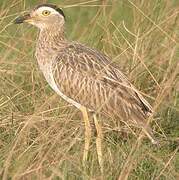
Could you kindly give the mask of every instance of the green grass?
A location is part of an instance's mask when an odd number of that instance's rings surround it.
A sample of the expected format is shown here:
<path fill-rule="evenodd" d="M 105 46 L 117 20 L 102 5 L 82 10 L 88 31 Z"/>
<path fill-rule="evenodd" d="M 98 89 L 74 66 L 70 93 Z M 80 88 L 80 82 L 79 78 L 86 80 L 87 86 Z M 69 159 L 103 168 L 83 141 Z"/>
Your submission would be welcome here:
<path fill-rule="evenodd" d="M 179 4 L 178 0 L 163 1 L 159 0 L 142 1 L 136 0 L 100 0 L 92 2 L 85 0 L 52 0 L 47 2 L 59 3 L 59 6 L 63 7 L 67 17 L 66 26 L 68 39 L 80 41 L 109 55 L 112 59 L 138 88 L 146 94 L 155 111 L 153 126 L 156 135 L 162 142 L 161 147 L 154 147 L 147 139 L 136 145 L 136 138 L 132 135 L 125 136 L 121 133 L 113 130 L 117 128 L 103 123 L 104 137 L 103 143 L 104 179 L 115 180 L 124 175 L 122 179 L 139 180 L 174 180 L 179 179 L 179 76 L 179 65 L 178 61 L 179 53 L 179 46 L 178 42 L 179 36 Z M 10 23 L 18 14 L 42 1 L 31 1 L 9 0 L 0 2 L 0 85 L 0 169 L 1 179 L 51 179 L 55 180 L 62 179 L 102 179 L 97 159 L 95 144 L 95 131 L 93 135 L 93 140 L 90 149 L 90 154 L 86 168 L 82 167 L 82 161 L 84 142 L 84 125 L 81 118 L 81 114 L 75 108 L 70 106 L 54 93 L 47 84 L 38 68 L 34 55 L 35 41 L 38 30 L 28 25 L 17 26 Z"/>

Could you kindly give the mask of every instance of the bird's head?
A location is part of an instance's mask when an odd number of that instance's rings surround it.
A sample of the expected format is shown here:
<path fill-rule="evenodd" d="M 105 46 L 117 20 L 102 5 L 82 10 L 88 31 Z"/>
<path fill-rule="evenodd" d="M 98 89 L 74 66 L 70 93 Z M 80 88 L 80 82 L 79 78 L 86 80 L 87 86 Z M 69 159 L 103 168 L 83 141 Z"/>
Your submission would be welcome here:
<path fill-rule="evenodd" d="M 41 30 L 46 29 L 52 28 L 54 25 L 59 28 L 63 26 L 65 21 L 65 16 L 62 10 L 55 5 L 49 4 L 41 4 L 36 7 L 28 13 L 23 15 L 16 18 L 14 22 L 16 23 L 14 24 L 20 24 L 25 22 L 33 25 L 41 29 Z"/>

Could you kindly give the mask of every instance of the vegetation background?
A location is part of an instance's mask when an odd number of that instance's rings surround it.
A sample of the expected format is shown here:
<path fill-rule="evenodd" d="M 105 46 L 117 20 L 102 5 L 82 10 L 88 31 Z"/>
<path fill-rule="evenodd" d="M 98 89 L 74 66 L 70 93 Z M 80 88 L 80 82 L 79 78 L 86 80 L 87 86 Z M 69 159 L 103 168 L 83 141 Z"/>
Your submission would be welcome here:
<path fill-rule="evenodd" d="M 114 127 L 104 125 L 103 157 L 104 161 L 104 179 L 111 180 L 115 179 L 148 180 L 179 180 L 179 62 L 179 0 L 173 0 L 59 0 L 52 0 L 48 2 L 57 4 L 64 9 L 66 16 L 66 34 L 69 39 L 79 41 L 96 48 L 112 57 L 112 60 L 119 64 L 120 68 L 139 89 L 148 95 L 148 99 L 154 107 L 155 113 L 153 127 L 156 135 L 161 142 L 160 147 L 155 147 L 147 139 L 136 145 L 136 138 L 132 135 L 124 136 L 119 130 Z M 52 180 L 65 179 L 102 179 L 97 159 L 95 144 L 95 131 L 91 145 L 89 159 L 86 167 L 82 167 L 82 159 L 84 143 L 84 125 L 79 112 L 64 101 L 50 89 L 38 68 L 34 55 L 35 42 L 38 30 L 28 24 L 17 26 L 12 23 L 16 16 L 40 3 L 48 1 L 36 0 L 0 0 L 0 7 L 0 129 L 0 179 L 30 179 L 34 180 L 47 179 Z"/>

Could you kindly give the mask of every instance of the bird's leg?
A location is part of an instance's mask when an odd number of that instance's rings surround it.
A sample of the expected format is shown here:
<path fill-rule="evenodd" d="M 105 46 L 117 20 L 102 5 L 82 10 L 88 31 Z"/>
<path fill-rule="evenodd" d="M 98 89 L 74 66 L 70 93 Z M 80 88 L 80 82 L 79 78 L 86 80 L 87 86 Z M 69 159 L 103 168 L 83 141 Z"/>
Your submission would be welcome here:
<path fill-rule="evenodd" d="M 95 113 L 93 116 L 96 129 L 97 133 L 96 142 L 96 146 L 98 158 L 98 163 L 99 161 L 100 169 L 103 176 L 103 164 L 102 149 L 102 139 L 103 137 L 101 125 L 99 121 L 98 121 Z"/>
<path fill-rule="evenodd" d="M 83 156 L 83 161 L 84 165 L 86 161 L 87 161 L 90 144 L 91 136 L 91 129 L 90 122 L 88 116 L 87 110 L 83 105 L 80 109 L 82 113 L 85 125 L 85 144 Z"/>

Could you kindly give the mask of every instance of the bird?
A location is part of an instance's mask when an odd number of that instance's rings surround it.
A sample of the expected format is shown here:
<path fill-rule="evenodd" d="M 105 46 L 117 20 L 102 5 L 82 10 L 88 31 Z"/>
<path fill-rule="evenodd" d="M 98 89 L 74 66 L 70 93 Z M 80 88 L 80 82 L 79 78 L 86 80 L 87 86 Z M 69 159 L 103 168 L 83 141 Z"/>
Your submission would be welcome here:
<path fill-rule="evenodd" d="M 111 58 L 103 53 L 78 42 L 68 40 L 65 35 L 65 28 L 66 18 L 62 9 L 56 5 L 52 4 L 40 4 L 28 12 L 16 18 L 14 22 L 16 24 L 28 23 L 39 28 L 39 33 L 37 42 L 35 55 L 40 69 L 49 85 L 58 95 L 81 111 L 83 116 L 85 127 L 85 145 L 84 149 L 83 160 L 87 160 L 91 136 L 91 128 L 88 116 L 88 112 L 92 113 L 94 118 L 94 122 L 97 132 L 96 144 L 98 159 L 101 169 L 103 168 L 102 155 L 102 131 L 101 124 L 97 117 L 97 114 L 101 114 L 110 117 L 114 117 L 129 127 L 131 125 L 141 129 L 147 136 L 153 144 L 157 143 L 153 134 L 152 129 L 147 123 L 147 119 L 153 114 L 153 110 L 151 106 L 143 96 L 120 70 L 117 66 L 113 64 Z"/>

